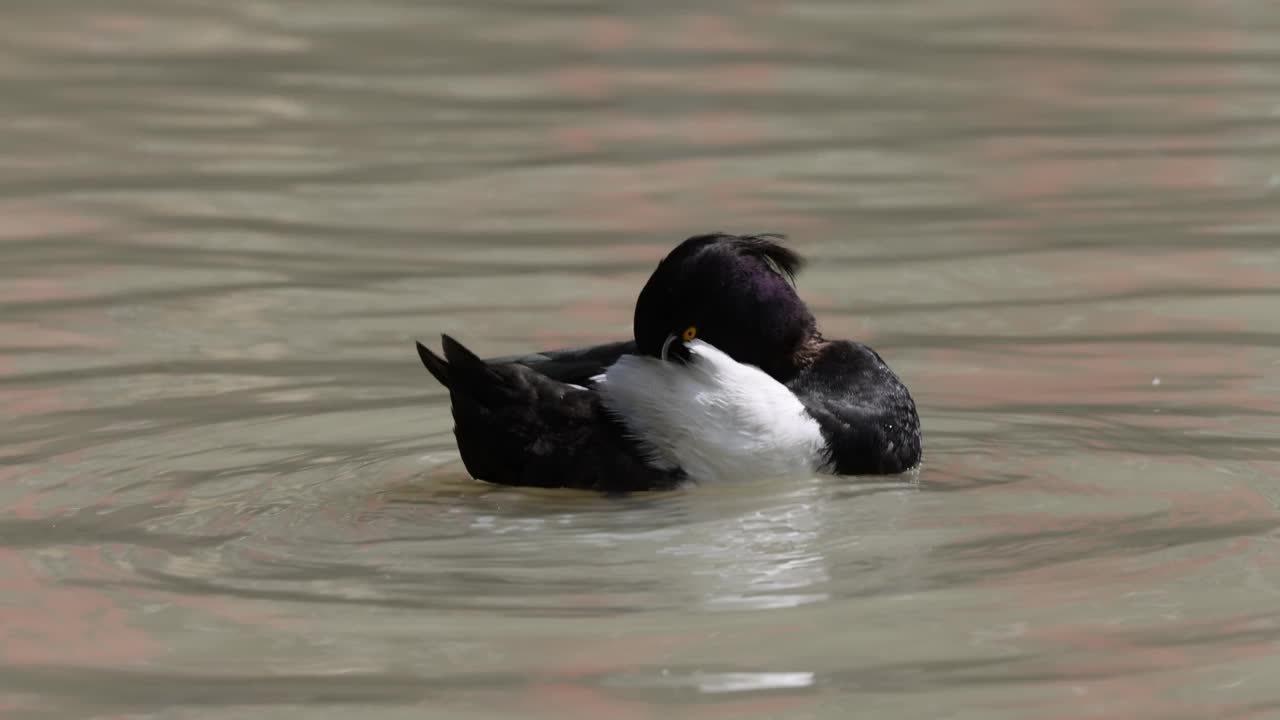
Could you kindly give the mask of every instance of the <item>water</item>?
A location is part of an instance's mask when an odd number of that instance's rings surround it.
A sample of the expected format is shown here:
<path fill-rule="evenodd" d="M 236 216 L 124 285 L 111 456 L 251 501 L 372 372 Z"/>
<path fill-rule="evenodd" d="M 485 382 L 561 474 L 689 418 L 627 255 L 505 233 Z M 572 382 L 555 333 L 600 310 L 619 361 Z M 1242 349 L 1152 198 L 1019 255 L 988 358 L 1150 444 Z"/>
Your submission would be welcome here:
<path fill-rule="evenodd" d="M 609 12 L 578 3 L 203 2 L 8 2 L 0 29 L 0 718 L 15 718 L 895 718 L 1280 718 L 1280 83 L 1280 5 L 1260 0 L 909 3 L 775 2 L 655 3 Z M 754 483 L 624 499 L 489 487 L 466 478 L 453 447 L 446 399 L 418 364 L 411 341 L 448 331 L 489 355 L 626 337 L 635 294 L 657 258 L 687 234 L 716 230 L 786 232 L 814 262 L 799 283 L 829 335 L 872 341 L 910 385 L 923 412 L 927 462 L 916 478 L 880 484 L 826 478 L 789 486 Z"/>

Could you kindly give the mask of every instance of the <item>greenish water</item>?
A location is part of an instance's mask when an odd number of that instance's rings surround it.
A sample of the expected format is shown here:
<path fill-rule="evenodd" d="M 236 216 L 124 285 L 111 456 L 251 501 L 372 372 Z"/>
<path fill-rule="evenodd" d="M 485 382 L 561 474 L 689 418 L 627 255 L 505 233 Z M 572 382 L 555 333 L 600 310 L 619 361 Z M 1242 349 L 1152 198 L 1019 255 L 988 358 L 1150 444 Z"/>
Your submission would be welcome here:
<path fill-rule="evenodd" d="M 653 3 L 617 11 L 579 3 L 69 1 L 7 3 L 0 31 L 0 673 L 0 718 L 24 718 L 975 718 L 1280 718 L 1280 65 L 1280 7 L 1270 2 L 769 2 Z M 785 232 L 813 262 L 799 280 L 827 335 L 871 341 L 913 389 L 926 429 L 926 464 L 915 478 L 880 485 L 827 477 L 789 486 L 754 483 L 626 499 L 489 487 L 466 478 L 453 446 L 446 398 L 419 365 L 411 341 L 449 332 L 488 356 L 626 337 L 635 295 L 656 260 L 682 237 L 711 230 Z"/>

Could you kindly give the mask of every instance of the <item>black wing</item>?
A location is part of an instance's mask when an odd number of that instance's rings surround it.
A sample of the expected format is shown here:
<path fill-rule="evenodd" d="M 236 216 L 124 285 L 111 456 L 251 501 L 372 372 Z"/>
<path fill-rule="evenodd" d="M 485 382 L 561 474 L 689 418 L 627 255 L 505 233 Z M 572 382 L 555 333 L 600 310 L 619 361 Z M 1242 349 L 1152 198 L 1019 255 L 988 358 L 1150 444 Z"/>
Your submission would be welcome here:
<path fill-rule="evenodd" d="M 626 437 L 623 426 L 605 411 L 598 393 L 562 382 L 521 363 L 482 360 L 447 335 L 441 337 L 445 358 L 441 358 L 418 342 L 418 352 L 426 368 L 450 390 L 457 443 L 465 466 L 473 477 L 498 484 L 545 487 L 570 487 L 616 492 L 669 488 L 680 482 L 679 472 L 656 469 L 645 462 L 635 444 Z"/>
<path fill-rule="evenodd" d="M 529 367 L 550 378 L 563 382 L 587 386 L 591 378 L 602 373 L 622 355 L 635 353 L 635 341 L 620 341 L 593 346 L 546 351 L 524 355 L 493 358 L 485 361 L 493 364 L 513 363 Z"/>

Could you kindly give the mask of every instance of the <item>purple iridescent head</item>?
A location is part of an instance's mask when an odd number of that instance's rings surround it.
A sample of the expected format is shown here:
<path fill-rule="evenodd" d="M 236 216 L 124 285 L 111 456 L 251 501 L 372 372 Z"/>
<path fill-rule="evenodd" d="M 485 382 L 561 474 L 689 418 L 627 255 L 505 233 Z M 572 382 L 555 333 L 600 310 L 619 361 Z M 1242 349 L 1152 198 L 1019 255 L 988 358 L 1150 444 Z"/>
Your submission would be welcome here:
<path fill-rule="evenodd" d="M 779 244 L 780 235 L 741 236 L 714 234 L 688 238 L 660 263 L 638 297 L 634 319 L 634 333 L 639 353 L 660 357 L 692 337 L 708 342 L 740 362 L 756 366 L 783 381 L 795 373 L 802 350 L 817 336 L 815 319 L 794 289 L 794 275 L 803 264 L 799 255 Z"/>

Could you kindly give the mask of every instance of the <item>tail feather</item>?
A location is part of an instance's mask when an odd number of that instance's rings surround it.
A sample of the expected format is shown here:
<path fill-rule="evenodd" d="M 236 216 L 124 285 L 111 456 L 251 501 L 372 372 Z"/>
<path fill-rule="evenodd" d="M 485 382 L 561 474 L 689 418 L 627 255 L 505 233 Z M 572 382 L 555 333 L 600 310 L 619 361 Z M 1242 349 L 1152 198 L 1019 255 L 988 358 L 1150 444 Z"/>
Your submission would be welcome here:
<path fill-rule="evenodd" d="M 450 364 L 438 356 L 420 342 L 415 342 L 417 349 L 422 362 L 428 371 L 446 388 L 451 388 L 450 369 Z"/>
<path fill-rule="evenodd" d="M 485 362 L 459 342 L 447 334 L 441 334 L 441 340 L 445 357 L 451 365 L 472 369 L 486 366 Z"/>
<path fill-rule="evenodd" d="M 513 390 L 512 383 L 518 383 L 517 365 L 493 365 L 488 363 L 465 346 L 443 333 L 440 337 L 440 346 L 444 347 L 444 359 L 449 361 L 449 376 L 453 381 L 452 389 L 486 397 L 492 402 L 494 392 L 503 397 Z"/>
<path fill-rule="evenodd" d="M 487 405 L 507 397 L 513 390 L 514 379 L 504 374 L 504 366 L 493 366 L 486 362 L 449 335 L 441 334 L 444 359 L 421 344 L 417 343 L 419 355 L 426 369 L 452 393 L 456 404 L 460 397 L 468 397 Z"/>
<path fill-rule="evenodd" d="M 448 363 L 450 375 L 453 382 L 452 389 L 486 393 L 497 390 L 508 383 L 495 368 L 489 364 L 449 335 L 443 333 L 441 338 L 444 355 Z"/>

